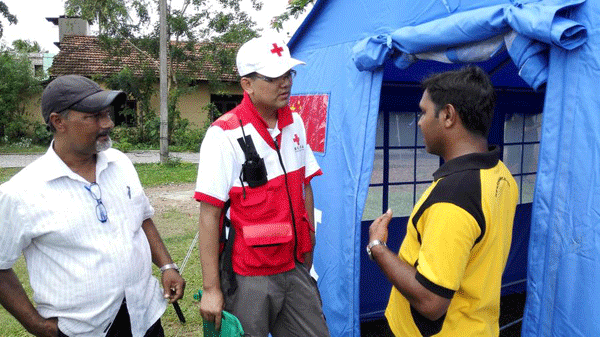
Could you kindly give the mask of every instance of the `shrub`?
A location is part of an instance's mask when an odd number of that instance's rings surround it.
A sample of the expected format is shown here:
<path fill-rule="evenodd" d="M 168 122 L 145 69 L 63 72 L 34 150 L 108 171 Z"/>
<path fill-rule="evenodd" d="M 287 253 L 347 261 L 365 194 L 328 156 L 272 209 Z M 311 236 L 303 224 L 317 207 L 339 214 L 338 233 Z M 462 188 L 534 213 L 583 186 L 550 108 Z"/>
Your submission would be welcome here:
<path fill-rule="evenodd" d="M 33 128 L 32 141 L 34 144 L 48 146 L 50 143 L 53 137 L 52 133 L 51 133 L 46 125 L 42 123 L 36 122 L 34 123 L 33 124 Z"/>
<path fill-rule="evenodd" d="M 114 143 L 113 141 L 113 147 L 123 152 L 131 152 L 133 149 L 134 151 L 134 145 L 126 141 L 121 141 L 119 142 L 115 141 Z"/>
<path fill-rule="evenodd" d="M 175 129 L 171 138 L 172 142 L 171 143 L 173 150 L 180 152 L 195 152 L 199 151 L 199 147 L 205 133 L 205 129 L 193 129 L 188 126 L 184 128 L 179 128 Z"/>

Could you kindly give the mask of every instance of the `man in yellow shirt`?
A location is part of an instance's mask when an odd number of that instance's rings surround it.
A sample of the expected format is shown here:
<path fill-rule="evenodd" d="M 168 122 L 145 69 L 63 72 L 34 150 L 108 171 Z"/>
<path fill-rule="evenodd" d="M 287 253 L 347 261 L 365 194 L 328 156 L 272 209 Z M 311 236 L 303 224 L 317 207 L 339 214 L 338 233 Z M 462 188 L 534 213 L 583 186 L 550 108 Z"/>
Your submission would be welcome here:
<path fill-rule="evenodd" d="M 510 172 L 499 159 L 499 148 L 488 147 L 487 136 L 492 120 L 496 96 L 490 80 L 486 73 L 478 67 L 468 67 L 435 75 L 423 81 L 424 92 L 419 105 L 422 112 L 418 124 L 422 132 L 427 151 L 443 158 L 444 164 L 433 174 L 434 181 L 416 204 L 408 221 L 406 235 L 397 255 L 387 248 L 388 225 L 393 211 L 388 211 L 373 222 L 369 229 L 370 239 L 367 251 L 393 285 L 385 316 L 395 336 L 498 336 L 501 279 L 511 245 L 513 221 L 518 197 L 517 185 Z"/>

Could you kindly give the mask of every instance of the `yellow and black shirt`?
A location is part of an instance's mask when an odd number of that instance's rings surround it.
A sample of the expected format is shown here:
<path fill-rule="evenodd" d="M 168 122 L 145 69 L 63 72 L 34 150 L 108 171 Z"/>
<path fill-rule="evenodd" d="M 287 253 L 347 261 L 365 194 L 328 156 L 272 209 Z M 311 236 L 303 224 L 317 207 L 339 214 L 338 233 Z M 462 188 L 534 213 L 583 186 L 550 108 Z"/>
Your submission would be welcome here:
<path fill-rule="evenodd" d="M 499 315 L 501 279 L 510 249 L 514 216 L 518 197 L 517 184 L 508 169 L 499 159 L 499 150 L 495 148 L 486 153 L 469 154 L 448 161 L 434 173 L 434 182 L 424 193 L 414 208 L 407 225 L 407 232 L 399 252 L 400 259 L 417 268 L 416 278 L 425 288 L 452 301 L 445 316 L 436 321 L 430 321 L 417 312 L 394 286 L 385 314 L 393 333 L 398 336 L 499 336 L 498 321 Z"/>

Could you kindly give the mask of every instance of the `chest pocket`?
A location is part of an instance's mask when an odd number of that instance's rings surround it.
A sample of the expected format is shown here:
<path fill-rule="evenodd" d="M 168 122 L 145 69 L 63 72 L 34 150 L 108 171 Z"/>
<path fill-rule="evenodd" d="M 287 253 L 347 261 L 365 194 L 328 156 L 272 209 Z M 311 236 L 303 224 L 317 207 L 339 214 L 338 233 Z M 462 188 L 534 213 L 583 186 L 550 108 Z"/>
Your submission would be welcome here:
<path fill-rule="evenodd" d="M 126 186 L 124 190 L 127 190 L 128 202 L 127 204 L 128 210 L 124 210 L 127 215 L 128 227 L 131 231 L 135 232 L 140 230 L 142 223 L 145 219 L 145 218 L 150 216 L 149 211 L 147 208 L 148 202 L 147 198 L 141 186 Z"/>

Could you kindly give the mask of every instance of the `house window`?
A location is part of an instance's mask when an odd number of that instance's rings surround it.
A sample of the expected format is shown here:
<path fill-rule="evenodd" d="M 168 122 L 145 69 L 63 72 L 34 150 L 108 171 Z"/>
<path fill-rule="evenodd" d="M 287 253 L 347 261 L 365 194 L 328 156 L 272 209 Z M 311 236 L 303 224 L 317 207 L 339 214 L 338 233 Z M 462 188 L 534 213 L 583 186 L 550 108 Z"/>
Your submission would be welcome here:
<path fill-rule="evenodd" d="M 137 100 L 127 100 L 123 110 L 115 114 L 114 119 L 115 126 L 120 126 L 131 127 L 135 126 L 136 122 L 137 110 Z"/>
<path fill-rule="evenodd" d="M 504 125 L 504 136 L 503 161 L 513 175 L 519 187 L 520 192 L 519 199 L 519 203 L 531 203 L 533 200 L 533 195 L 537 169 L 539 148 L 540 144 L 541 134 L 542 114 L 529 114 L 516 113 L 506 117 Z"/>
<path fill-rule="evenodd" d="M 216 108 L 217 112 L 211 112 L 211 120 L 215 120 L 223 114 L 231 110 L 241 103 L 242 99 L 243 99 L 243 95 L 223 95 L 211 94 L 211 102 Z"/>
<path fill-rule="evenodd" d="M 363 220 L 373 220 L 390 208 L 394 211 L 394 217 L 400 217 L 409 216 L 412 209 L 417 200 L 431 183 L 433 179 L 432 174 L 440 167 L 440 157 L 426 153 L 421 132 L 417 125 L 418 119 L 418 112 L 391 112 L 381 111 L 378 116 L 375 155 L 372 175 L 367 200 L 363 214 Z"/>
<path fill-rule="evenodd" d="M 41 65 L 34 65 L 34 76 L 39 78 L 44 76 L 43 66 Z"/>

